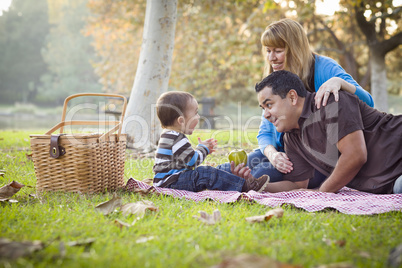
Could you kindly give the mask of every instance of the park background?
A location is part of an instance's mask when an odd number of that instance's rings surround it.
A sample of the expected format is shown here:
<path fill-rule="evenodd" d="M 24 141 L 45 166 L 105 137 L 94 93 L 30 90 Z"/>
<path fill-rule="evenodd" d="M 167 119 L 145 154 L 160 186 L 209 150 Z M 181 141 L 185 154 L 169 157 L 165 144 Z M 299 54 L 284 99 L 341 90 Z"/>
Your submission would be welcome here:
<path fill-rule="evenodd" d="M 257 128 L 260 113 L 252 85 L 263 77 L 264 59 L 261 52 L 260 37 L 266 26 L 272 22 L 285 17 L 297 20 L 304 26 L 314 51 L 333 58 L 341 64 L 365 90 L 371 92 L 370 70 L 370 49 L 366 37 L 356 20 L 356 7 L 363 8 L 366 20 L 376 26 L 378 42 L 400 35 L 402 0 L 364 1 L 343 0 L 339 1 L 304 0 L 284 1 L 237 0 L 227 1 L 206 1 L 185 0 L 178 1 L 175 40 L 169 84 L 169 90 L 184 90 L 193 94 L 200 100 L 205 97 L 212 97 L 216 100 L 215 114 L 230 117 L 236 129 L 247 121 Z M 117 93 L 129 97 L 132 90 L 141 48 L 146 6 L 146 1 L 114 0 L 97 1 L 93 0 L 1 0 L 0 33 L 0 129 L 15 129 L 50 128 L 60 120 L 61 106 L 66 97 L 74 93 L 91 92 Z M 387 80 L 382 82 L 386 84 L 388 95 L 388 113 L 402 114 L 401 59 L 401 44 L 384 55 Z M 228 120 L 217 120 L 217 127 L 222 126 Z M 258 119 L 249 121 L 253 117 Z"/>
<path fill-rule="evenodd" d="M 15 181 L 25 185 L 11 200 L 3 199 L 0 205 L 0 243 L 18 244 L 19 248 L 0 247 L 0 267 L 227 267 L 230 261 L 243 261 L 246 267 L 354 267 L 400 267 L 402 211 L 394 211 L 371 215 L 349 215 L 330 208 L 310 213 L 291 205 L 281 205 L 285 215 L 260 224 L 250 224 L 244 218 L 264 214 L 271 208 L 261 204 L 244 201 L 221 203 L 213 201 L 198 202 L 162 195 L 119 191 L 94 194 L 70 193 L 55 193 L 37 194 L 36 177 L 30 144 L 30 134 L 43 134 L 60 120 L 62 103 L 68 95 L 85 92 L 119 93 L 129 97 L 133 86 L 141 51 L 146 6 L 163 0 L 0 0 L 0 90 L 0 182 L 2 186 Z M 218 150 L 208 157 L 206 164 L 213 165 L 226 162 L 229 150 L 240 148 L 250 151 L 256 148 L 256 129 L 248 133 L 239 130 L 251 117 L 256 128 L 262 111 L 258 108 L 253 86 L 263 75 L 263 61 L 259 38 L 268 24 L 283 17 L 289 17 L 302 23 L 316 52 L 336 59 L 366 89 L 372 92 L 370 74 L 370 53 L 385 49 L 384 41 L 401 36 L 401 1 L 345 1 L 295 0 L 291 1 L 217 0 L 163 1 L 177 4 L 176 31 L 169 85 L 169 90 L 187 90 L 200 100 L 208 96 L 216 100 L 215 114 L 233 117 L 234 132 L 217 130 L 211 131 L 197 130 L 189 139 L 194 145 L 198 135 L 204 140 L 212 135 L 220 141 Z M 389 112 L 401 113 L 401 52 L 400 44 L 384 55 L 386 76 L 383 83 L 388 88 Z M 142 152 L 126 149 L 124 180 L 131 178 L 142 180 L 152 178 L 153 152 Z M 124 215 L 119 209 L 108 215 L 95 211 L 98 205 L 112 199 L 117 193 L 124 204 L 149 200 L 158 207 L 158 211 L 147 211 L 142 218 L 134 214 Z M 355 20 L 357 10 L 375 30 L 375 40 L 369 43 Z M 209 213 L 220 210 L 223 219 L 215 225 L 207 225 L 195 218 L 198 211 Z M 96 117 L 97 110 L 86 116 Z M 28 245 L 26 253 L 21 245 Z"/>

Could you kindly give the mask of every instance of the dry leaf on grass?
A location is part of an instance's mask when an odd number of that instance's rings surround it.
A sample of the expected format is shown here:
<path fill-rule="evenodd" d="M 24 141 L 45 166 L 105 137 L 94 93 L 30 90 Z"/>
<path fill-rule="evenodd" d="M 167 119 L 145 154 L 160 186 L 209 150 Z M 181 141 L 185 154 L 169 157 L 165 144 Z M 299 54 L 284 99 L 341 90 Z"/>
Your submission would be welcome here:
<path fill-rule="evenodd" d="M 253 255 L 247 254 L 243 254 L 238 256 L 225 258 L 221 263 L 211 268 L 301 268 L 302 266 L 293 265 L 281 263 L 277 261 L 264 256 Z"/>
<path fill-rule="evenodd" d="M 131 224 L 129 224 L 118 219 L 115 219 L 114 223 L 121 229 L 124 227 L 128 227 L 126 228 L 132 227 L 135 223 L 137 221 L 135 221 Z"/>
<path fill-rule="evenodd" d="M 321 240 L 329 246 L 335 245 L 340 247 L 344 247 L 346 244 L 346 240 L 340 239 L 342 240 L 334 240 L 328 239 L 325 237 Z"/>
<path fill-rule="evenodd" d="M 334 263 L 330 264 L 322 265 L 317 266 L 317 268 L 354 268 L 356 267 L 352 264 L 347 262 L 343 262 L 339 263 Z"/>
<path fill-rule="evenodd" d="M 33 153 L 27 154 L 29 153 L 26 153 L 26 157 L 28 161 L 33 161 Z"/>
<path fill-rule="evenodd" d="M 4 186 L 0 188 L 0 199 L 7 199 L 17 193 L 24 185 L 14 181 L 10 183 L 9 184 Z"/>
<path fill-rule="evenodd" d="M 7 198 L 5 199 L 0 199 L 0 202 L 17 203 L 18 203 L 18 200 L 13 199 L 9 199 Z"/>
<path fill-rule="evenodd" d="M 158 207 L 157 207 L 150 201 L 146 200 L 142 200 L 134 203 L 130 203 L 126 204 L 121 207 L 121 211 L 123 212 L 123 215 L 132 214 L 136 215 L 141 218 L 144 216 L 146 210 L 157 211 L 158 211 Z"/>
<path fill-rule="evenodd" d="M 215 210 L 212 215 L 210 215 L 207 213 L 203 211 L 199 211 L 200 215 L 201 216 L 195 216 L 195 215 L 192 217 L 199 218 L 197 219 L 207 224 L 212 225 L 216 223 L 221 220 L 221 215 L 219 210 Z"/>
<path fill-rule="evenodd" d="M 89 238 L 87 239 L 86 239 L 78 241 L 72 241 L 67 243 L 67 245 L 71 247 L 80 246 L 85 246 L 83 247 L 88 248 L 97 240 L 93 238 Z"/>
<path fill-rule="evenodd" d="M 137 245 L 139 243 L 144 243 L 154 239 L 156 237 L 152 236 L 148 236 L 150 237 L 142 237 L 136 240 Z"/>
<path fill-rule="evenodd" d="M 402 244 L 399 244 L 398 246 L 392 249 L 388 258 L 388 265 L 390 265 L 392 267 L 401 267 L 402 265 Z"/>
<path fill-rule="evenodd" d="M 134 194 L 139 194 L 143 196 L 145 196 L 149 194 L 150 194 L 150 193 L 152 189 L 153 188 L 144 189 L 136 188 L 132 191 L 130 192 Z"/>
<path fill-rule="evenodd" d="M 149 178 L 145 178 L 147 179 L 142 180 L 142 182 L 148 184 L 148 185 L 152 185 L 153 183 L 153 179 Z"/>
<path fill-rule="evenodd" d="M 105 215 L 107 215 L 113 212 L 114 212 L 115 209 L 122 206 L 122 202 L 121 198 L 114 194 L 113 198 L 110 200 L 99 204 L 95 207 L 95 211 L 96 210 L 103 213 Z"/>
<path fill-rule="evenodd" d="M 284 210 L 281 208 L 277 208 L 272 210 L 271 210 L 266 213 L 263 215 L 258 216 L 254 216 L 246 218 L 246 221 L 253 223 L 256 222 L 262 222 L 270 220 L 273 216 L 277 216 L 275 217 L 280 218 L 283 216 Z"/>
<path fill-rule="evenodd" d="M 4 238 L 0 238 L 0 259 L 4 258 L 7 259 L 17 259 L 17 258 L 29 255 L 36 251 L 41 250 L 46 246 L 40 241 L 34 241 L 18 242 L 9 240 Z"/>

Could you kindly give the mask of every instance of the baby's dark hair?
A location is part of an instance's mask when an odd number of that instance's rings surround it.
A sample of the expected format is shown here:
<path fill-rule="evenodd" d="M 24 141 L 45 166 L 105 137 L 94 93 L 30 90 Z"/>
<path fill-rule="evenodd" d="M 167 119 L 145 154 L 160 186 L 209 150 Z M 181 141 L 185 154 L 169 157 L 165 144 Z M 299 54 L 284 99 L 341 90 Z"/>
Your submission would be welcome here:
<path fill-rule="evenodd" d="M 266 87 L 272 88 L 272 92 L 274 95 L 278 95 L 283 99 L 285 98 L 288 92 L 292 89 L 294 89 L 300 97 L 305 97 L 307 92 L 305 87 L 302 81 L 297 75 L 285 70 L 282 70 L 273 72 L 266 77 L 260 82 L 255 85 L 255 89 L 257 93 L 264 89 Z"/>
<path fill-rule="evenodd" d="M 181 116 L 184 116 L 188 103 L 195 98 L 190 93 L 177 91 L 171 91 L 162 94 L 158 99 L 156 105 L 157 115 L 160 121 L 163 128 L 166 128 L 173 125 L 176 119 Z"/>

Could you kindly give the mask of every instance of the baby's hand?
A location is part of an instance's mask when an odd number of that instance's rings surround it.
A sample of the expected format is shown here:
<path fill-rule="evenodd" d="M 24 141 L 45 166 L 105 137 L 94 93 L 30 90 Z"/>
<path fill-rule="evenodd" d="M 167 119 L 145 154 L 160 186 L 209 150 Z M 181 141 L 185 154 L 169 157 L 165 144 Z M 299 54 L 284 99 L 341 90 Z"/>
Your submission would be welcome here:
<path fill-rule="evenodd" d="M 245 179 L 249 179 L 254 177 L 251 174 L 251 169 L 243 163 L 239 164 L 240 165 L 235 166 L 235 163 L 232 161 L 230 162 L 231 166 L 231 170 L 232 174 L 236 175 L 237 176 L 241 177 Z"/>
<path fill-rule="evenodd" d="M 217 140 L 212 138 L 208 139 L 204 141 L 202 141 L 198 136 L 198 140 L 199 144 L 202 144 L 209 148 L 210 153 L 214 152 L 215 150 L 215 148 L 217 144 Z"/>

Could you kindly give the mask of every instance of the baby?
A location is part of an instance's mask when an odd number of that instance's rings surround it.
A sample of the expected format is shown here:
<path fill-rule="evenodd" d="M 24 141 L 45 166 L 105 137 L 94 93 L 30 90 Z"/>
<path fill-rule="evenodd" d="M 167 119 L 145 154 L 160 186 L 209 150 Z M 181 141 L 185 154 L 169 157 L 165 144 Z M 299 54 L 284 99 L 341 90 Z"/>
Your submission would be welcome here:
<path fill-rule="evenodd" d="M 157 115 L 162 125 L 163 131 L 160 137 L 155 157 L 155 163 L 153 167 L 154 174 L 154 186 L 197 192 L 208 189 L 213 190 L 232 191 L 247 192 L 251 190 L 261 192 L 269 182 L 269 177 L 265 175 L 257 179 L 248 174 L 245 178 L 240 177 L 228 172 L 209 166 L 199 166 L 205 159 L 207 155 L 215 151 L 214 149 L 217 144 L 217 140 L 211 138 L 204 141 L 198 138 L 199 145 L 194 150 L 190 143 L 186 136 L 192 134 L 199 121 L 198 104 L 195 98 L 190 94 L 186 92 L 181 92 L 173 91 L 162 94 L 157 101 L 156 107 L 157 111 Z"/>

